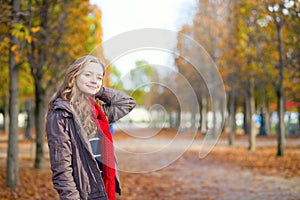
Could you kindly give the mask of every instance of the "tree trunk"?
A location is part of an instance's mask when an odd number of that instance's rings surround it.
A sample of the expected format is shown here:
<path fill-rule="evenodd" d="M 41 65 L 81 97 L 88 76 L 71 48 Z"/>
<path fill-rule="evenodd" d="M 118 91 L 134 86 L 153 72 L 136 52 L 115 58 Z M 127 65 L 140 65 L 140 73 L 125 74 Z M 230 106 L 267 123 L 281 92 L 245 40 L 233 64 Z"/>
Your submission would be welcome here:
<path fill-rule="evenodd" d="M 32 111 L 31 100 L 26 100 L 25 103 L 25 109 L 27 116 L 27 118 L 25 128 L 24 139 L 32 139 L 31 129 L 32 125 Z"/>
<path fill-rule="evenodd" d="M 4 98 L 5 98 L 4 115 L 4 131 L 5 135 L 9 134 L 9 96 L 11 95 L 7 94 Z"/>
<path fill-rule="evenodd" d="M 249 81 L 248 99 L 249 107 L 249 119 L 248 125 L 250 129 L 249 132 L 249 148 L 247 148 L 251 151 L 255 151 L 256 147 L 256 143 L 255 138 L 256 140 L 255 127 L 255 123 L 252 117 L 255 112 L 255 107 L 254 90 L 254 79 L 252 78 L 250 78 Z"/>
<path fill-rule="evenodd" d="M 19 184 L 19 170 L 18 149 L 18 125 L 19 103 L 19 97 L 18 74 L 18 68 L 19 62 L 16 58 L 20 56 L 19 54 L 19 50 L 12 50 L 12 47 L 17 46 L 18 49 L 20 44 L 19 39 L 14 36 L 10 34 L 10 50 L 9 54 L 10 76 L 10 81 L 9 88 L 10 92 L 9 103 L 10 101 L 9 108 L 9 137 L 8 141 L 7 162 L 7 176 L 6 183 L 7 187 L 16 188 Z M 12 0 L 12 24 L 16 24 L 19 23 L 19 19 L 18 14 L 20 10 L 20 0 Z"/>
<path fill-rule="evenodd" d="M 45 101 L 45 93 L 42 87 L 41 88 L 42 80 L 40 80 L 36 82 L 35 89 L 35 94 L 36 96 L 35 101 L 36 107 L 35 112 L 35 116 L 36 136 L 36 154 L 34 166 L 36 169 L 40 169 L 42 166 L 44 159 L 44 150 L 43 145 L 44 147 L 45 136 L 44 132 L 46 108 L 47 107 Z"/>
<path fill-rule="evenodd" d="M 233 146 L 234 142 L 235 123 L 235 103 L 234 90 L 231 90 L 230 94 L 229 109 L 229 139 L 228 137 L 229 141 L 228 142 L 229 146 Z"/>
<path fill-rule="evenodd" d="M 251 124 L 250 120 L 251 120 L 249 108 L 250 107 L 249 98 L 248 99 L 246 95 L 245 97 L 244 108 L 244 124 L 243 122 L 244 131 L 246 135 L 250 134 L 251 129 L 249 124 Z"/>
<path fill-rule="evenodd" d="M 277 152 L 277 156 L 284 156 L 284 152 L 285 138 L 285 133 L 284 116 L 284 97 L 282 96 L 282 92 L 278 91 L 277 93 L 278 103 L 278 109 L 277 109 L 279 120 L 277 136 L 278 136 Z"/>
<path fill-rule="evenodd" d="M 216 110 L 217 106 L 217 102 L 213 101 L 212 102 L 212 107 L 213 115 L 212 124 L 213 126 L 212 131 L 212 135 L 211 135 L 214 139 L 217 135 L 217 130 L 218 132 L 217 125 L 217 108 Z"/>
<path fill-rule="evenodd" d="M 206 97 L 202 97 L 204 98 L 201 98 L 201 101 L 199 105 L 200 105 L 200 130 L 201 134 L 205 134 L 207 131 L 207 101 Z"/>
<path fill-rule="evenodd" d="M 271 127 L 270 123 L 271 125 L 270 120 L 270 109 L 269 100 L 267 97 L 266 104 L 265 108 L 266 106 L 265 119 L 265 127 L 266 135 L 269 135 L 270 133 L 270 127 Z"/>
<path fill-rule="evenodd" d="M 180 127 L 181 119 L 181 110 L 180 106 L 178 106 L 176 116 L 176 128 L 179 128 Z"/>
<path fill-rule="evenodd" d="M 265 97 L 264 92 L 264 84 L 261 83 L 260 86 L 260 115 L 261 119 L 260 126 L 259 135 L 261 136 L 265 136 L 267 135 L 266 128 L 265 112 L 266 108 L 265 110 L 264 95 Z"/>
<path fill-rule="evenodd" d="M 193 134 L 197 131 L 196 128 L 196 116 L 197 108 L 197 104 L 195 100 L 192 100 L 191 105 L 191 133 Z"/>
<path fill-rule="evenodd" d="M 31 43 L 31 48 L 28 54 L 32 75 L 34 77 L 35 91 L 35 115 L 36 149 L 36 153 L 35 157 L 34 166 L 37 169 L 41 168 L 44 160 L 44 149 L 43 147 L 45 138 L 44 133 L 45 119 L 46 107 L 47 107 L 45 102 L 46 96 L 46 89 L 49 85 L 45 85 L 43 81 L 44 75 L 44 68 L 46 64 L 48 53 L 47 49 L 48 41 L 47 33 L 48 27 L 48 14 L 50 3 L 51 1 L 47 0 L 43 0 L 39 12 L 40 25 L 42 30 L 38 32 L 38 40 L 36 43 L 34 42 Z"/>
<path fill-rule="evenodd" d="M 173 117 L 173 112 L 168 112 L 169 122 L 169 127 L 171 128 L 175 127 L 175 121 Z"/>
<path fill-rule="evenodd" d="M 285 111 L 284 88 L 284 84 L 283 79 L 284 81 L 284 71 L 283 54 L 284 54 L 283 50 L 282 33 L 281 34 L 282 28 L 282 19 L 278 20 L 276 20 L 276 27 L 278 44 L 279 62 L 279 84 L 277 90 L 277 102 L 278 100 L 277 106 L 278 104 L 277 109 L 279 120 L 278 145 L 277 143 L 277 156 L 284 156 L 285 136 L 284 113 Z"/>

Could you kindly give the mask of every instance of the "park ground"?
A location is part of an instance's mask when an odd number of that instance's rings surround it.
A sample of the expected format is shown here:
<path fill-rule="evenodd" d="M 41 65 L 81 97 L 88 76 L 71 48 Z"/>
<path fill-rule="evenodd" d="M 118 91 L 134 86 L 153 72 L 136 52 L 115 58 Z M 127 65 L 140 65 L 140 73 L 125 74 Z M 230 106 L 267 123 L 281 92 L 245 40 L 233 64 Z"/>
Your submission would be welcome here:
<path fill-rule="evenodd" d="M 218 140 L 208 139 L 203 135 L 197 134 L 196 136 L 189 133 L 177 134 L 176 130 L 164 130 L 156 131 L 135 130 L 132 136 L 117 130 L 114 136 L 117 156 L 119 161 L 122 195 L 117 200 L 136 200 L 140 199 L 163 200 L 191 199 L 196 200 L 255 200 L 259 199 L 270 200 L 300 200 L 300 137 L 288 137 L 286 142 L 285 157 L 276 157 L 276 136 L 257 137 L 257 149 L 253 152 L 248 151 L 248 136 L 236 136 L 234 145 L 229 148 L 226 134 L 220 136 Z M 24 140 L 20 136 L 19 148 L 20 160 L 20 186 L 16 189 L 9 189 L 5 187 L 6 174 L 6 158 L 7 144 L 5 136 L 1 135 L 0 146 L 0 200 L 15 199 L 30 199 L 43 200 L 58 199 L 58 195 L 52 186 L 48 155 L 46 157 L 44 167 L 38 171 L 33 168 L 34 143 L 30 140 Z M 45 143 L 46 155 L 49 154 Z"/>

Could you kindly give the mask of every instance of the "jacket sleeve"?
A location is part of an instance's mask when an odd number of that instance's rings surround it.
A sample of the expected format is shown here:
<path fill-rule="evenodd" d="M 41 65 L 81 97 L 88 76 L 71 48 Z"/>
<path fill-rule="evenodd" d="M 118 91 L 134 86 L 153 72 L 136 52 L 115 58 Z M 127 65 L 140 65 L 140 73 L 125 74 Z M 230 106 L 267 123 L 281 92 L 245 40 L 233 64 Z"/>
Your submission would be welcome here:
<path fill-rule="evenodd" d="M 110 88 L 106 88 L 102 87 L 100 91 L 97 93 L 95 97 L 99 99 L 105 103 L 102 106 L 105 113 L 108 118 L 109 123 L 112 123 L 120 119 L 129 113 L 136 105 L 136 101 L 125 93 L 118 90 L 115 90 Z"/>
<path fill-rule="evenodd" d="M 66 118 L 62 118 L 62 111 L 53 111 L 49 113 L 46 125 L 46 130 L 48 142 L 49 151 L 53 183 L 55 188 L 59 194 L 61 200 L 76 199 L 80 199 L 80 196 L 75 184 L 73 175 L 72 174 L 73 171 L 71 158 L 72 154 L 71 143 L 66 124 Z"/>

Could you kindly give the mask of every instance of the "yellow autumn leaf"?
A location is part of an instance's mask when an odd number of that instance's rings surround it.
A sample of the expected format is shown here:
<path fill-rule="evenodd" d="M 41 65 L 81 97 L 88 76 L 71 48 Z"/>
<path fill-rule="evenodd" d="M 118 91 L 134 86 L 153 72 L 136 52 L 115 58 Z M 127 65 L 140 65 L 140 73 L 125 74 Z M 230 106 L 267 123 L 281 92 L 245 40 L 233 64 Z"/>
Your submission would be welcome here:
<path fill-rule="evenodd" d="M 28 189 L 27 191 L 27 195 L 28 194 L 32 196 L 34 195 L 34 191 L 30 189 Z"/>
<path fill-rule="evenodd" d="M 27 42 L 30 43 L 32 42 L 32 37 L 29 35 L 27 35 L 26 38 Z"/>
<path fill-rule="evenodd" d="M 17 63 L 20 62 L 20 58 L 19 53 L 15 52 L 17 53 L 14 55 L 15 60 Z"/>
<path fill-rule="evenodd" d="M 41 30 L 41 27 L 39 26 L 37 27 L 32 27 L 31 30 L 32 33 L 35 33 Z"/>
<path fill-rule="evenodd" d="M 18 49 L 18 45 L 13 45 L 11 48 L 12 53 L 13 52 L 17 50 Z"/>

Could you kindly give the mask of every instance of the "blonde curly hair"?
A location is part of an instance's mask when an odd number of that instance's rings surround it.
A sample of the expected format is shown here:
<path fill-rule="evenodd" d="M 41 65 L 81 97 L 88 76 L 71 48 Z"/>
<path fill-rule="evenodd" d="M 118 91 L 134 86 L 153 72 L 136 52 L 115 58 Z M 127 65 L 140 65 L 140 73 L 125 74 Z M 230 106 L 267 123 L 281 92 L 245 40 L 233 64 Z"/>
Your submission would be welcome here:
<path fill-rule="evenodd" d="M 104 74 L 105 72 L 105 67 L 103 63 L 99 58 L 94 56 L 88 55 L 77 59 L 67 70 L 65 76 L 64 82 L 63 82 L 58 91 L 50 102 L 48 108 L 48 113 L 51 108 L 54 102 L 57 98 L 61 98 L 66 101 L 69 101 L 74 110 L 82 123 L 83 128 L 87 133 L 90 138 L 94 137 L 97 129 L 95 123 L 93 123 L 93 116 L 91 110 L 91 103 L 88 96 L 80 92 L 75 82 L 78 75 L 82 73 L 85 67 L 90 63 L 95 63 L 99 64 L 103 69 Z"/>

